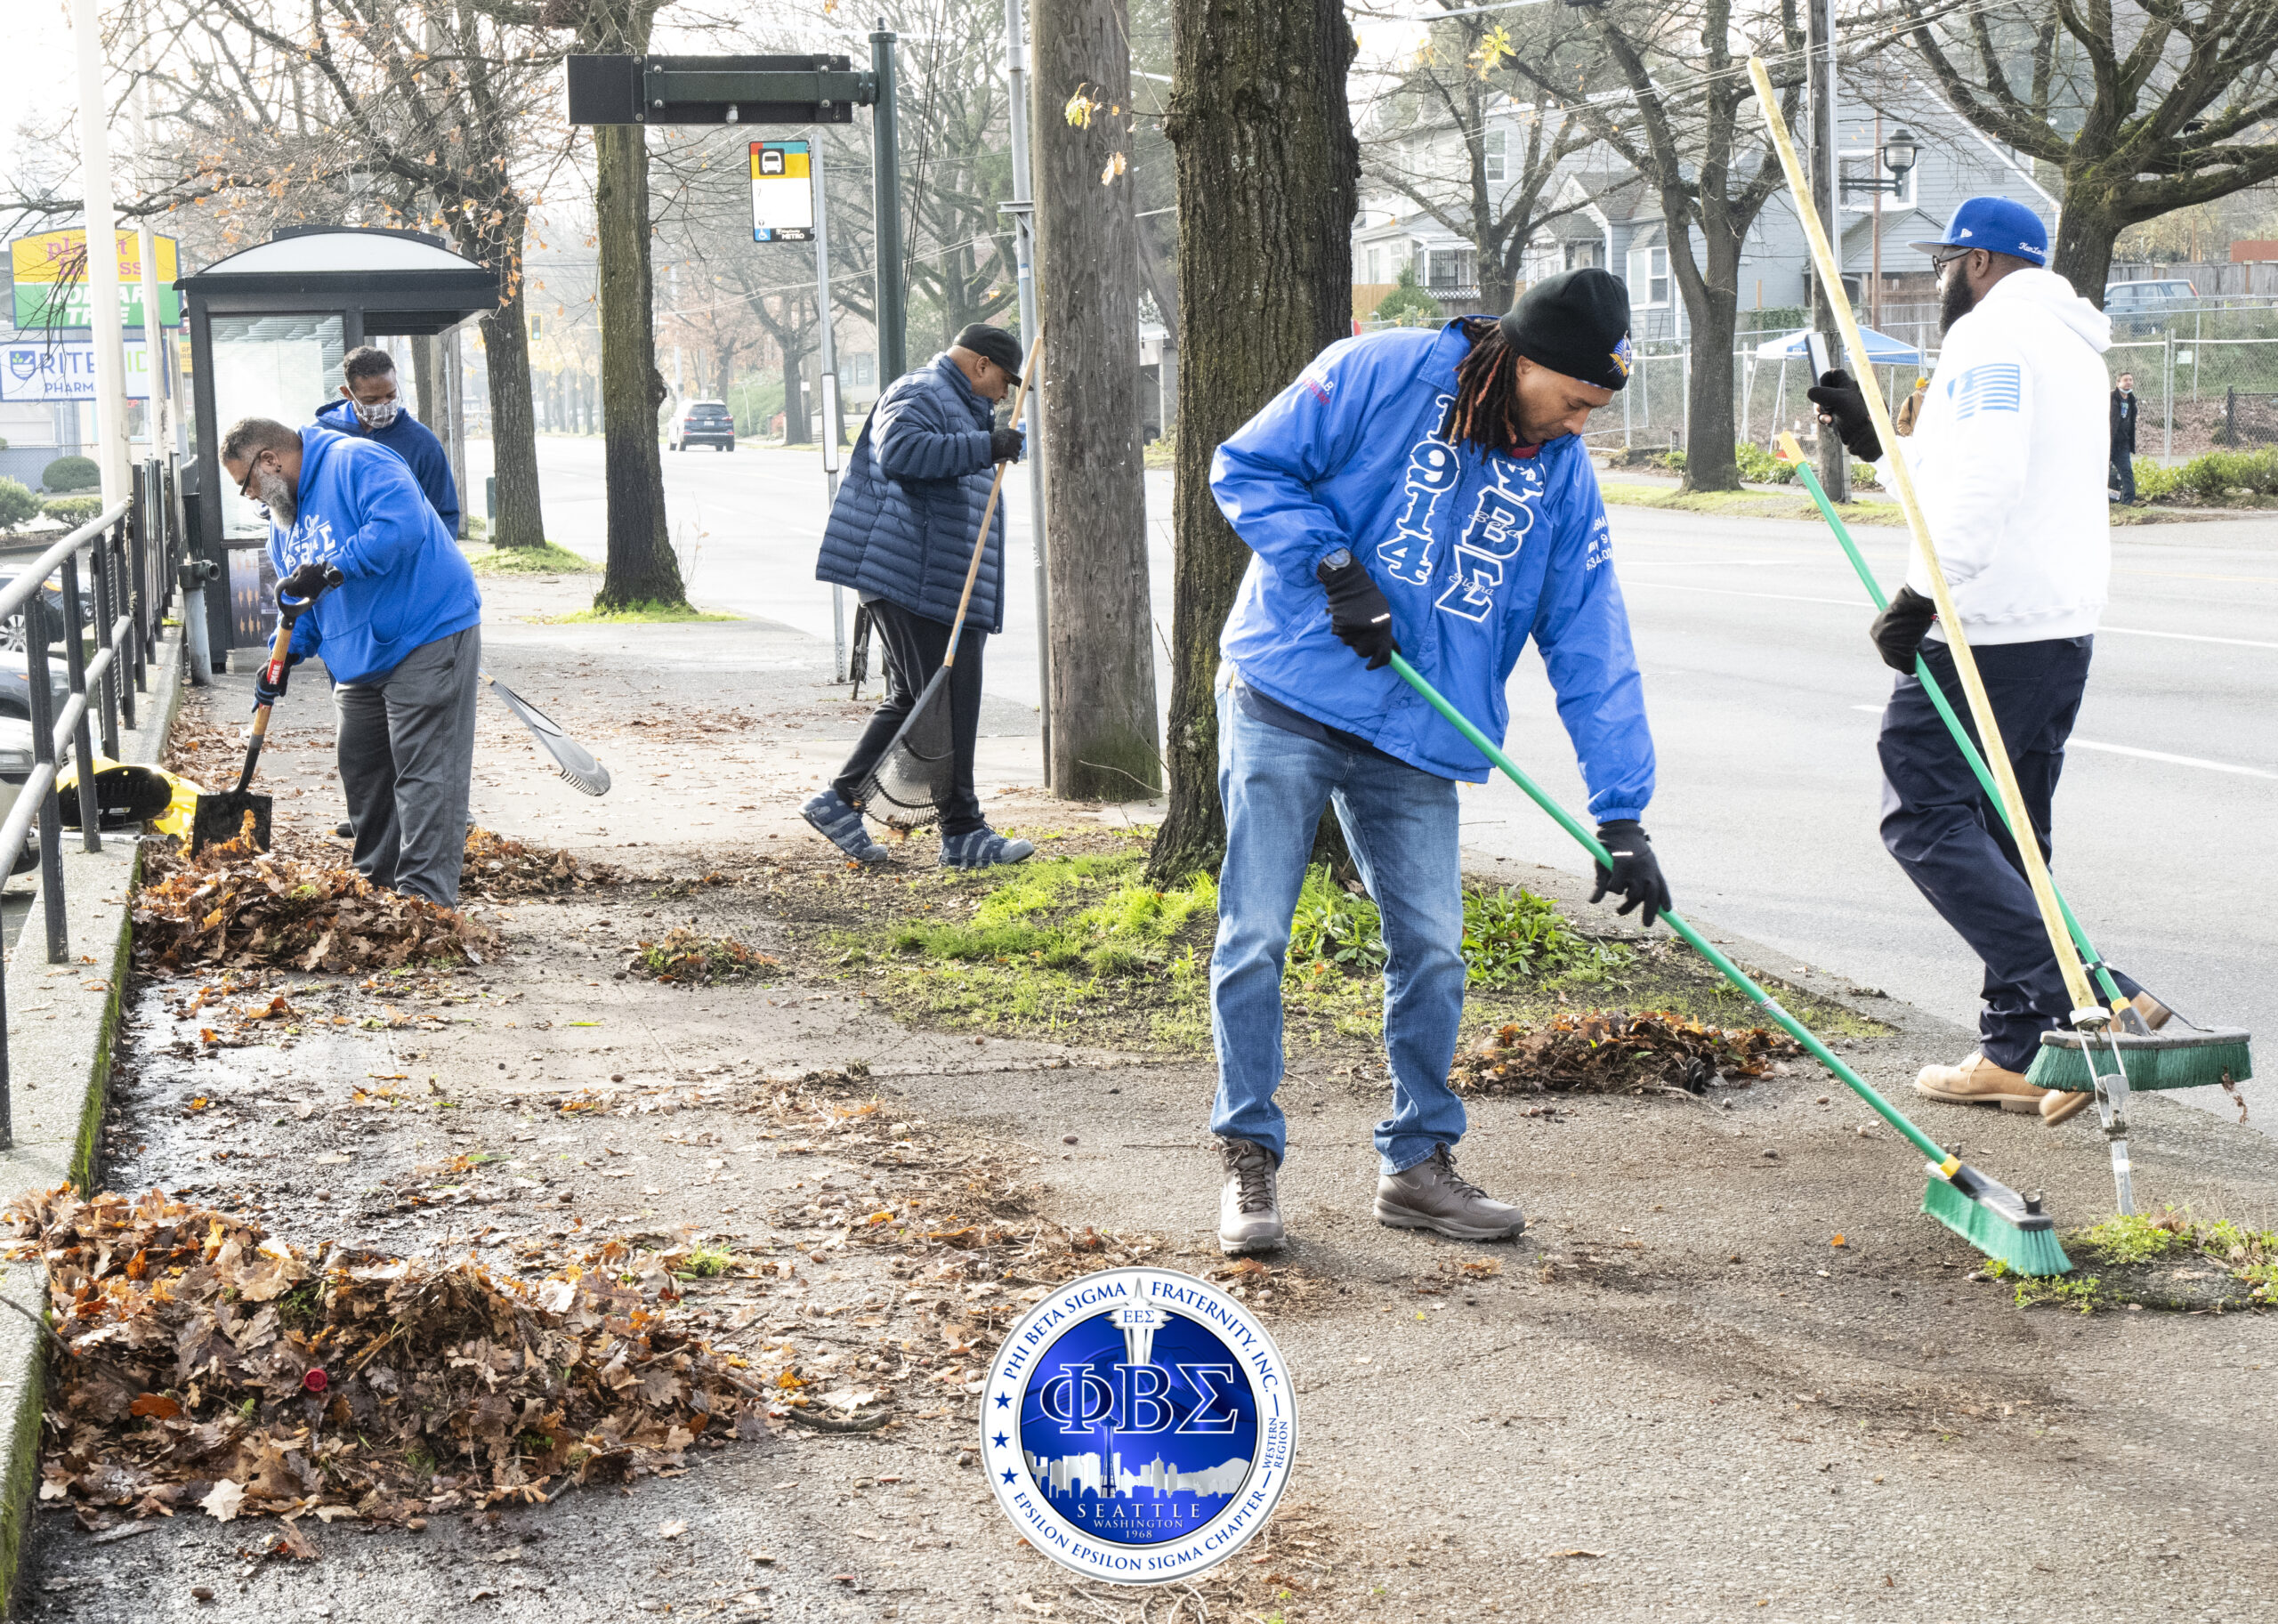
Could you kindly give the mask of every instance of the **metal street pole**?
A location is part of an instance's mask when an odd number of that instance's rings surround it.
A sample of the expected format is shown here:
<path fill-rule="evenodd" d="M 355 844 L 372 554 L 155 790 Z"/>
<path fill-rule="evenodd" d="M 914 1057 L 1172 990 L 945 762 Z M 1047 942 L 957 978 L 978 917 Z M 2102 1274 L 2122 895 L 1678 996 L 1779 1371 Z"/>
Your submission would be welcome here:
<path fill-rule="evenodd" d="M 173 448 L 173 383 L 170 351 L 166 343 L 156 264 L 155 238 L 147 214 L 138 218 L 138 244 L 144 314 L 143 336 L 148 390 L 146 417 L 153 458 L 164 462 Z M 147 81 L 138 80 L 129 105 L 135 164 L 143 182 L 148 180 L 146 121 Z M 138 48 L 138 69 L 148 67 L 146 55 Z"/>
<path fill-rule="evenodd" d="M 874 149 L 874 192 L 875 306 L 877 321 L 881 387 L 901 376 L 908 368 L 902 229 L 900 205 L 895 35 L 883 18 L 870 36 L 876 96 L 873 108 Z"/>
<path fill-rule="evenodd" d="M 1824 228 L 1837 255 L 1836 271 L 1840 276 L 1842 246 L 1838 157 L 1837 61 L 1834 0 L 1808 0 L 1806 6 L 1806 76 L 1809 93 L 1811 182 L 1825 216 Z M 1838 436 L 1823 430 L 1819 436 L 1820 470 L 1822 486 L 1835 501 L 1847 501 L 1851 496 L 1849 453 Z M 1843 356 L 1831 299 L 1825 289 L 1818 289 L 1814 326 L 1828 337 L 1827 351 L 1831 359 Z M 1862 388 L 1871 386 L 1871 377 L 1860 380 Z"/>
<path fill-rule="evenodd" d="M 101 27 L 97 0 L 72 0 L 72 23 L 77 60 L 86 253 L 85 263 L 96 376 L 96 457 L 101 472 L 101 497 L 106 507 L 125 499 L 129 493 L 124 343 L 115 214 L 112 196 Z"/>
<path fill-rule="evenodd" d="M 999 206 L 1014 224 L 1019 313 L 1023 343 L 1030 343 L 1038 321 L 1034 271 L 1034 212 L 1028 125 L 1028 48 L 1023 28 L 1022 0 L 1006 0 L 1011 128 L 1012 200 Z M 1052 756 L 1050 630 L 1042 408 L 1045 379 L 1038 378 L 1030 387 L 1027 397 L 1025 454 L 1030 473 L 1035 594 L 1037 608 L 1041 749 L 1045 785 L 1050 788 Z M 1040 352 L 1036 366 L 1045 365 Z"/>
<path fill-rule="evenodd" d="M 820 384 L 823 458 L 828 501 L 834 506 L 839 482 L 837 419 L 838 382 L 836 378 L 827 216 L 827 193 L 820 130 L 810 134 L 810 163 L 815 228 L 818 301 Z M 843 586 L 834 584 L 832 593 L 836 682 L 848 678 L 846 630 Z"/>

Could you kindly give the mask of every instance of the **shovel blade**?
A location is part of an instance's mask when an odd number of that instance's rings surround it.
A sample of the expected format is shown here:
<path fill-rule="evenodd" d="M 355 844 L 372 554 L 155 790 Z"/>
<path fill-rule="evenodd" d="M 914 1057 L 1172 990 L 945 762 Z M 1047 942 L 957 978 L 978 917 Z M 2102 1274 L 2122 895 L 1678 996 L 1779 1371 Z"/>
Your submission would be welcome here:
<path fill-rule="evenodd" d="M 240 837 L 250 817 L 253 845 L 263 852 L 271 849 L 272 798 L 266 795 L 234 791 L 199 795 L 196 802 L 189 850 L 194 853 L 211 844 L 224 844 Z"/>

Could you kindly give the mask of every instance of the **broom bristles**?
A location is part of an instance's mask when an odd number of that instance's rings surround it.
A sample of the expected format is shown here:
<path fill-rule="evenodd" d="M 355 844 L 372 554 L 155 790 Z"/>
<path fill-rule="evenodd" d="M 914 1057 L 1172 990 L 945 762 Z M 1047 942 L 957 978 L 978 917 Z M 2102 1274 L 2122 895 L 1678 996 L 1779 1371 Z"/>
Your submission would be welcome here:
<path fill-rule="evenodd" d="M 2022 1275 L 2048 1276 L 2068 1273 L 2072 1267 L 2048 1218 L 2039 1215 L 2024 1224 L 1970 1195 L 1954 1182 L 1934 1175 L 1927 1182 L 1921 1209 L 1953 1232 L 1974 1248 Z"/>
<path fill-rule="evenodd" d="M 2163 1090 L 2242 1083 L 2252 1076 L 2249 1033 L 2234 1028 L 2148 1035 L 2121 1032 L 2118 1039 L 2130 1090 Z M 2078 1031 L 2047 1031 L 2026 1075 L 2032 1087 L 2072 1092 L 2091 1092 L 2096 1085 L 2089 1055 Z M 2112 1069 L 2107 1038 L 2100 1035 L 2091 1041 L 2106 1072 Z"/>

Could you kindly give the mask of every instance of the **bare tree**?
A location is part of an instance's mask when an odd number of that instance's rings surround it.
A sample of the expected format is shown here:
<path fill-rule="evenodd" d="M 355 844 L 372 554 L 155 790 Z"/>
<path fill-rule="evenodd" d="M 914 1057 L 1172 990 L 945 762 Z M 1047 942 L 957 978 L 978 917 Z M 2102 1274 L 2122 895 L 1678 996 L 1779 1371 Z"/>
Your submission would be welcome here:
<path fill-rule="evenodd" d="M 1987 135 L 2054 169 L 2062 177 L 2062 200 L 2050 266 L 2100 305 L 2116 238 L 2131 225 L 2225 197 L 2278 175 L 2278 7 L 2266 0 L 2151 0 L 2116 6 L 2112 0 L 2034 0 L 1956 8 L 1926 0 L 1896 0 L 1909 46 L 1959 113 Z"/>

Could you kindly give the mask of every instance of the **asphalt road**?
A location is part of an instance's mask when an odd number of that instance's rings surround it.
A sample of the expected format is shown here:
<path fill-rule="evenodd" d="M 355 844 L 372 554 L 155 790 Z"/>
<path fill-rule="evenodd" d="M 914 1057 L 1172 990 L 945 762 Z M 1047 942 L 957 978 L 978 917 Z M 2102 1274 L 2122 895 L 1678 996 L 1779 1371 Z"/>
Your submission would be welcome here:
<path fill-rule="evenodd" d="M 1818 525 L 1614 508 L 1617 559 L 1644 670 L 1661 771 L 1649 823 L 1681 908 L 1953 1021 L 1974 1022 L 1977 966 L 1879 847 L 1874 731 L 1890 680 L 1864 642 L 1868 602 L 1832 541 Z M 2058 877 L 2089 933 L 2115 961 L 2198 1019 L 2278 1033 L 2278 925 L 2261 901 L 2278 890 L 2278 860 L 2267 837 L 2278 772 L 2278 521 L 2258 520 L 2116 530 L 2113 602 L 2058 803 Z M 831 635 L 831 591 L 812 578 L 826 503 L 820 455 L 750 448 L 665 455 L 669 508 L 699 602 Z M 1038 688 L 1027 479 L 1008 482 L 1014 581 L 1004 634 L 990 644 L 988 689 L 1031 707 Z M 556 543 L 598 556 L 602 538 L 601 441 L 540 440 L 548 534 Z M 1490 853 L 1581 870 L 1580 852 L 1500 780 L 1466 796 L 1466 843 Z M 1525 659 L 1513 677 L 1510 749 L 1548 788 L 1579 809 L 1585 797 L 1538 661 Z M 1168 475 L 1147 475 L 1156 618 L 1167 632 L 1170 558 Z M 1862 542 L 1886 583 L 1899 578 L 1906 543 L 1898 530 L 1865 529 Z M 2278 1079 L 2246 1086 L 2257 1127 L 2278 1125 Z M 2229 1112 L 2217 1090 L 2183 1097 Z"/>

